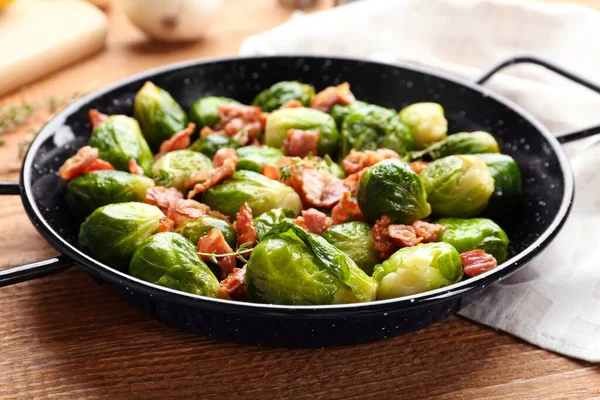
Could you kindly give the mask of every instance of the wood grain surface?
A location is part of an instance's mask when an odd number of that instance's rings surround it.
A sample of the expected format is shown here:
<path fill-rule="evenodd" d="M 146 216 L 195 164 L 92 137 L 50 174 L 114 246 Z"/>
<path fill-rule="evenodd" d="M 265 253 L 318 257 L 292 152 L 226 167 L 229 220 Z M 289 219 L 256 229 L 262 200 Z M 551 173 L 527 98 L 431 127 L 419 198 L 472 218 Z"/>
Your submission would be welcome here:
<path fill-rule="evenodd" d="M 600 398 L 600 369 L 596 366 L 557 355 L 527 344 L 509 335 L 454 317 L 415 333 L 377 343 L 332 349 L 277 349 L 243 346 L 193 335 L 167 326 L 138 311 L 105 287 L 99 286 L 79 269 L 74 268 L 62 274 L 0 289 L 0 399 L 79 398 L 137 399 L 232 398 L 282 399 L 346 398 L 385 399 L 557 399 Z M 292 14 L 275 0 L 228 0 L 226 7 L 203 41 L 175 46 L 149 42 L 126 21 L 115 1 L 109 12 L 110 32 L 106 49 L 97 55 L 0 99 L 2 105 L 24 101 L 43 102 L 52 95 L 66 97 L 83 88 L 97 88 L 136 72 L 177 61 L 216 55 L 235 54 L 243 38 L 284 22 Z M 0 202 L 0 266 L 12 266 L 47 258 L 55 253 L 39 236 L 29 222 L 17 197 L 1 197 Z M 2 136 L 6 143 L 0 149 L 0 180 L 16 180 L 20 164 L 16 144 L 44 120 L 48 113 L 41 109 L 28 125 Z M 600 8 L 600 0 L 575 1 Z M 322 1 L 317 8 L 328 8 L 334 1 Z"/>

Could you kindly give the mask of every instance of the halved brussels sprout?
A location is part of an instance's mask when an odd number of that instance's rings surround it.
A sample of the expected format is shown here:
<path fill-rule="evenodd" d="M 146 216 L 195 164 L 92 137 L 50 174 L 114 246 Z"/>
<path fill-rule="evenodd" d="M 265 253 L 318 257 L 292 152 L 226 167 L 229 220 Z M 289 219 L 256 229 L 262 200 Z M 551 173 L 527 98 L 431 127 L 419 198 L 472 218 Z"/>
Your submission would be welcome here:
<path fill-rule="evenodd" d="M 254 249 L 247 265 L 246 280 L 246 297 L 249 301 L 276 304 L 300 305 L 304 304 L 311 305 L 362 302 L 374 300 L 377 287 L 375 281 L 361 270 L 349 257 L 319 236 L 309 233 L 291 222 L 282 222 L 270 231 Z"/>
<path fill-rule="evenodd" d="M 236 100 L 224 97 L 207 96 L 198 100 L 192 104 L 189 113 L 190 121 L 195 123 L 198 130 L 205 126 L 214 127 L 220 120 L 218 109 L 218 105 L 225 103 L 238 103 Z"/>
<path fill-rule="evenodd" d="M 347 116 L 342 124 L 341 135 L 342 140 L 341 145 L 340 158 L 345 157 L 353 148 L 357 150 L 376 150 L 380 148 L 387 148 L 395 151 L 400 154 L 404 154 L 408 151 L 413 149 L 413 139 L 410 129 L 405 125 L 401 121 L 397 114 L 391 110 L 381 108 L 378 110 L 370 109 L 363 113 L 352 113 Z"/>
<path fill-rule="evenodd" d="M 448 124 L 444 114 L 444 109 L 440 104 L 434 103 L 426 103 L 416 103 L 406 107 L 400 111 L 399 116 L 402 122 L 408 126 L 412 131 L 415 149 L 419 150 L 424 149 L 430 145 L 446 138 Z"/>
<path fill-rule="evenodd" d="M 437 159 L 452 155 L 488 153 L 499 153 L 499 147 L 495 138 L 489 133 L 482 131 L 476 131 L 474 132 L 463 132 L 454 134 L 447 136 L 446 142 L 438 148 L 430 152 L 430 156 L 434 159 Z"/>
<path fill-rule="evenodd" d="M 427 198 L 434 213 L 440 216 L 466 218 L 481 212 L 486 206 L 494 190 L 494 182 L 486 165 L 480 158 L 471 155 L 448 156 L 430 163 L 419 175 L 427 193 Z"/>
<path fill-rule="evenodd" d="M 213 169 L 213 163 L 208 157 L 201 153 L 188 150 L 178 150 L 167 153 L 160 157 L 152 166 L 152 176 L 161 186 L 173 187 L 183 192 L 186 188 L 185 183 L 193 172 Z"/>
<path fill-rule="evenodd" d="M 205 137 L 200 138 L 193 142 L 189 148 L 189 150 L 195 151 L 203 154 L 211 158 L 213 158 L 217 151 L 222 148 L 232 148 L 236 149 L 240 147 L 240 145 L 238 141 L 231 137 L 216 134 L 212 134 Z"/>
<path fill-rule="evenodd" d="M 106 121 L 100 124 L 93 132 L 89 141 L 89 145 L 99 149 L 99 158 L 109 162 L 118 170 L 129 171 L 129 163 L 131 159 L 135 159 L 138 165 L 149 175 L 152 163 L 152 153 L 146 141 L 142 135 L 140 129 L 138 122 L 133 118 L 122 115 L 114 115 L 109 117 Z"/>
<path fill-rule="evenodd" d="M 284 208 L 277 208 L 264 213 L 257 217 L 253 219 L 256 234 L 260 240 L 270 229 L 277 225 L 281 222 L 287 220 L 293 222 L 297 214 L 297 213 L 290 209 Z"/>
<path fill-rule="evenodd" d="M 341 129 L 343 123 L 346 118 L 351 114 L 367 114 L 370 112 L 377 112 L 379 113 L 384 112 L 397 113 L 394 109 L 385 108 L 383 107 L 357 100 L 347 105 L 336 104 L 330 109 L 329 113 L 334 119 L 339 129 Z"/>
<path fill-rule="evenodd" d="M 463 277 L 463 269 L 461 259 L 457 250 L 452 246 L 446 243 L 428 243 L 400 249 L 387 260 L 376 266 L 373 276 L 379 284 L 377 299 L 380 300 L 401 297 L 425 292 L 456 283 Z"/>
<path fill-rule="evenodd" d="M 158 231 L 159 221 L 164 215 L 158 207 L 144 203 L 132 202 L 111 204 L 98 208 L 82 223 L 78 237 L 79 249 L 93 258 L 114 268 L 122 270 L 126 269 L 133 254 L 140 243 Z"/>
<path fill-rule="evenodd" d="M 426 217 L 430 214 L 431 208 L 427 201 L 427 196 L 421 180 L 408 164 L 396 159 L 387 159 L 367 169 L 362 173 L 357 190 L 357 201 L 362 213 L 369 221 L 374 222 L 384 214 L 389 216 L 394 223 L 408 224 Z"/>
<path fill-rule="evenodd" d="M 129 265 L 129 273 L 133 276 L 151 283 L 188 293 L 212 297 L 217 297 L 219 282 L 207 266 L 199 257 L 194 246 L 184 237 L 177 233 L 169 232 L 162 232 L 149 237 L 140 244 L 133 255 Z"/>
<path fill-rule="evenodd" d="M 305 84 L 295 81 L 283 81 L 275 84 L 258 94 L 253 101 L 252 105 L 261 107 L 265 111 L 269 112 L 279 108 L 288 101 L 293 100 L 298 100 L 306 107 L 310 106 L 310 103 L 315 94 L 314 88 L 310 85 Z"/>
<path fill-rule="evenodd" d="M 146 82 L 136 95 L 134 103 L 134 116 L 139 123 L 143 134 L 152 149 L 157 150 L 162 142 L 170 138 L 174 133 L 184 129 L 187 125 L 188 121 L 185 111 L 181 107 L 171 96 L 168 92 L 156 86 L 151 82 Z"/>
<path fill-rule="evenodd" d="M 494 221 L 484 218 L 472 218 L 468 219 L 450 218 L 442 218 L 435 223 L 448 227 L 445 231 L 438 233 L 438 240 L 450 244 L 460 253 L 478 249 L 484 250 L 485 252 L 494 256 L 499 264 L 506 261 L 509 240 L 505 232 Z"/>
<path fill-rule="evenodd" d="M 315 163 L 315 167 L 318 171 L 326 173 L 332 176 L 341 179 L 345 179 L 346 175 L 342 167 L 337 163 L 333 161 L 329 155 L 326 155 L 322 158 L 317 159 Z"/>
<path fill-rule="evenodd" d="M 227 243 L 233 248 L 235 248 L 236 242 L 236 232 L 232 225 L 226 221 L 207 215 L 206 215 L 194 220 L 188 220 L 178 225 L 175 231 L 189 240 L 194 244 L 197 244 L 200 238 L 206 235 L 211 229 L 215 228 L 221 231 Z"/>
<path fill-rule="evenodd" d="M 258 173 L 250 171 L 236 171 L 231 177 L 222 183 L 211 188 L 200 196 L 200 201 L 208 205 L 213 209 L 225 214 L 233 218 L 246 201 L 253 212 L 253 216 L 258 216 L 263 213 L 275 208 L 288 208 L 292 210 L 296 217 L 302 209 L 302 204 L 300 198 L 296 192 L 291 188 L 278 181 L 268 178 Z"/>
<path fill-rule="evenodd" d="M 317 150 L 317 155 L 322 156 L 335 153 L 338 147 L 339 137 L 339 133 L 335 122 L 331 116 L 318 110 L 310 108 L 288 108 L 275 111 L 269 114 L 266 122 L 265 137 L 265 144 L 272 147 L 281 148 L 290 129 L 297 129 L 306 130 L 319 129 L 319 138 Z"/>
<path fill-rule="evenodd" d="M 147 189 L 154 186 L 154 181 L 148 177 L 136 175 L 121 171 L 94 171 L 80 176 L 70 182 L 67 186 L 65 197 L 68 205 L 71 211 L 78 216 L 82 217 L 86 217 L 99 207 L 112 203 L 135 202 L 143 202 L 145 198 L 145 194 Z"/>
<path fill-rule="evenodd" d="M 280 149 L 267 146 L 246 146 L 238 149 L 237 152 L 238 159 L 237 170 L 248 170 L 260 173 L 262 172 L 262 167 L 266 164 L 275 165 L 279 159 L 285 155 Z"/>
<path fill-rule="evenodd" d="M 357 265 L 361 269 L 370 276 L 373 274 L 373 268 L 379 261 L 379 253 L 375 248 L 375 244 L 371 234 L 372 226 L 363 222 L 354 221 L 335 225 L 323 232 L 322 237 L 330 243 L 350 257 Z"/>
<path fill-rule="evenodd" d="M 476 154 L 486 165 L 494 181 L 494 192 L 490 201 L 490 206 L 492 202 L 496 202 L 498 206 L 505 205 L 515 199 L 522 192 L 522 182 L 520 170 L 518 165 L 513 158 L 504 154 L 492 153 L 486 154 Z"/>

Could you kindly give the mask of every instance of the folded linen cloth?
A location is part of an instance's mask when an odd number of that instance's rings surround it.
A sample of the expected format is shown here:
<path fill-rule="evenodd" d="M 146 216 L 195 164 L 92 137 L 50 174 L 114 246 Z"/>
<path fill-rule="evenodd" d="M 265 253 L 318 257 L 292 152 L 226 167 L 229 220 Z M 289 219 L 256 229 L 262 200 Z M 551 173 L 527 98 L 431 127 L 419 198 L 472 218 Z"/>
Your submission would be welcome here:
<path fill-rule="evenodd" d="M 600 83 L 600 48 L 596 45 L 600 34 L 600 13 L 580 5 L 542 3 L 532 0 L 364 0 L 311 15 L 297 15 L 283 25 L 245 40 L 240 49 L 241 55 L 306 54 L 329 54 L 368 58 L 381 61 L 421 64 L 470 79 L 492 64 L 508 56 L 532 52 Z M 594 362 L 600 361 L 600 222 L 600 139 L 593 137 L 565 146 L 575 173 L 577 195 L 569 220 L 553 243 L 526 268 L 488 289 L 477 302 L 461 310 L 461 315 L 492 327 L 503 330 L 539 346 L 559 353 Z M 491 80 L 489 87 L 519 104 L 539 119 L 553 132 L 600 123 L 600 96 L 538 67 L 517 66 Z"/>

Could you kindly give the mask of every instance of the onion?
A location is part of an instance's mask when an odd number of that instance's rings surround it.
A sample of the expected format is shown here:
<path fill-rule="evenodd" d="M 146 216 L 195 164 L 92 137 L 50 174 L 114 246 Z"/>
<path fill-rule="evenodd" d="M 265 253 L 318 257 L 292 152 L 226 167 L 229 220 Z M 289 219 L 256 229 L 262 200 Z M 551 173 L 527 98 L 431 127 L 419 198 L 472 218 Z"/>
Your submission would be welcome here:
<path fill-rule="evenodd" d="M 218 13 L 224 4 L 224 0 L 123 0 L 124 9 L 131 22 L 150 37 L 166 41 L 179 41 L 197 39 L 204 34 L 209 24 Z"/>

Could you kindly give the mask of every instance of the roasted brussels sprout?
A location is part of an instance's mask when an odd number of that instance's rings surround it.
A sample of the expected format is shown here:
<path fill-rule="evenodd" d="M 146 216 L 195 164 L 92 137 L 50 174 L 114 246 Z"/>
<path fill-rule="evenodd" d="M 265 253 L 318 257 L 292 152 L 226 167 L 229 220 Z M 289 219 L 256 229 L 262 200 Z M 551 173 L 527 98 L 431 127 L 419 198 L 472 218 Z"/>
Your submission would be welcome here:
<path fill-rule="evenodd" d="M 234 248 L 236 244 L 236 232 L 231 224 L 224 220 L 207 215 L 206 215 L 196 219 L 186 221 L 178 225 L 175 231 L 183 236 L 195 244 L 197 244 L 200 238 L 206 235 L 211 229 L 215 228 L 221 231 L 225 239 L 230 246 Z"/>
<path fill-rule="evenodd" d="M 357 191 L 357 201 L 362 213 L 369 221 L 374 222 L 384 214 L 389 216 L 393 222 L 407 224 L 426 217 L 430 214 L 431 208 L 427 201 L 427 196 L 421 180 L 408 164 L 396 159 L 387 159 L 365 170 L 361 176 Z"/>
<path fill-rule="evenodd" d="M 133 276 L 151 283 L 188 293 L 212 297 L 216 297 L 219 287 L 219 282 L 207 266 L 196 253 L 195 246 L 184 237 L 177 233 L 169 232 L 162 232 L 154 235 L 143 241 L 137 248 L 131 259 L 129 266 L 129 273 Z"/>
<path fill-rule="evenodd" d="M 390 109 L 379 106 L 361 101 L 356 100 L 348 105 L 337 104 L 332 107 L 329 113 L 334 119 L 339 129 L 341 129 L 343 123 L 346 118 L 351 114 L 367 114 L 370 112 L 383 112 L 396 113 L 395 109 Z"/>
<path fill-rule="evenodd" d="M 329 155 L 325 155 L 323 158 L 319 158 L 315 163 L 315 168 L 321 172 L 323 172 L 340 179 L 345 179 L 346 175 L 342 167 L 337 163 L 333 161 Z"/>
<path fill-rule="evenodd" d="M 95 129 L 90 138 L 89 145 L 99 149 L 99 158 L 109 162 L 118 170 L 128 171 L 129 163 L 131 159 L 135 159 L 138 165 L 149 175 L 152 163 L 152 153 L 146 141 L 142 135 L 140 129 L 138 122 L 134 119 L 123 115 L 112 115 Z"/>
<path fill-rule="evenodd" d="M 330 115 L 314 109 L 308 108 L 288 108 L 275 111 L 269 114 L 266 122 L 265 137 L 265 144 L 272 147 L 281 148 L 290 129 L 299 129 L 306 130 L 319 129 L 319 138 L 317 150 L 317 155 L 322 156 L 335 153 L 338 147 L 339 137 L 339 133 L 334 120 Z"/>
<path fill-rule="evenodd" d="M 407 296 L 436 289 L 456 283 L 462 278 L 463 274 L 462 262 L 458 251 L 452 246 L 446 243 L 428 243 L 400 249 L 387 260 L 375 267 L 373 276 L 379 284 L 377 296 L 378 300 Z"/>
<path fill-rule="evenodd" d="M 210 206 L 212 209 L 217 210 L 233 218 L 246 201 L 253 212 L 253 216 L 258 216 L 263 213 L 275 208 L 288 208 L 292 210 L 296 217 L 302 209 L 302 204 L 299 196 L 293 189 L 279 182 L 252 171 L 236 171 L 231 177 L 222 183 L 211 188 L 200 196 L 200 201 Z"/>
<path fill-rule="evenodd" d="M 144 203 L 132 202 L 105 205 L 96 210 L 82 223 L 78 237 L 79 249 L 97 260 L 121 271 L 126 269 L 133 254 L 138 245 L 150 236 L 157 232 L 160 219 L 165 216 L 158 207 Z"/>
<path fill-rule="evenodd" d="M 213 163 L 208 157 L 201 153 L 188 150 L 178 150 L 172 152 L 166 153 L 157 160 L 152 167 L 152 176 L 161 186 L 173 187 L 183 192 L 186 190 L 185 183 L 193 172 L 213 169 Z"/>
<path fill-rule="evenodd" d="M 225 103 L 237 103 L 237 101 L 229 98 L 223 97 L 208 96 L 200 99 L 193 103 L 189 112 L 190 121 L 195 123 L 198 129 L 200 129 L 205 126 L 214 127 L 220 120 L 218 112 L 218 105 Z"/>
<path fill-rule="evenodd" d="M 252 105 L 259 106 L 265 111 L 269 112 L 279 108 L 288 101 L 293 100 L 298 100 L 306 107 L 310 106 L 310 103 L 315 94 L 314 88 L 310 85 L 304 84 L 294 81 L 283 81 L 275 84 L 258 94 L 253 101 Z"/>
<path fill-rule="evenodd" d="M 170 138 L 174 133 L 184 129 L 187 125 L 188 121 L 185 111 L 181 107 L 171 96 L 168 92 L 156 86 L 150 82 L 146 82 L 136 95 L 134 103 L 134 116 L 139 123 L 143 134 L 152 149 L 157 150 L 162 142 Z"/>
<path fill-rule="evenodd" d="M 347 116 L 342 124 L 341 133 L 341 143 L 340 158 L 345 157 L 353 148 L 357 150 L 376 150 L 379 148 L 387 148 L 395 151 L 400 154 L 404 154 L 408 151 L 413 149 L 413 140 L 411 132 L 409 128 L 401 122 L 399 117 L 394 111 L 382 108 L 376 110 L 370 109 L 363 113 L 352 113 Z"/>
<path fill-rule="evenodd" d="M 402 122 L 408 126 L 412 131 L 415 149 L 419 150 L 424 149 L 430 145 L 447 137 L 447 128 L 448 124 L 444 114 L 444 110 L 441 105 L 434 103 L 416 103 L 406 107 L 400 111 L 399 116 Z"/>
<path fill-rule="evenodd" d="M 463 132 L 454 134 L 447 136 L 446 142 L 438 148 L 430 152 L 430 156 L 434 159 L 442 158 L 451 155 L 453 155 L 487 153 L 499 153 L 499 147 L 495 138 L 489 133 L 482 131 L 478 131 L 474 132 Z"/>
<path fill-rule="evenodd" d="M 205 137 L 200 138 L 193 142 L 189 148 L 189 150 L 199 152 L 211 158 L 213 158 L 217 151 L 221 148 L 232 148 L 236 149 L 240 147 L 240 145 L 238 141 L 231 137 L 216 134 L 212 134 Z"/>
<path fill-rule="evenodd" d="M 86 217 L 99 207 L 112 203 L 135 202 L 143 202 L 145 198 L 145 194 L 147 189 L 154 186 L 154 181 L 147 177 L 120 171 L 94 171 L 80 176 L 74 180 L 70 181 L 67 187 L 65 197 L 70 210 L 79 217 Z"/>
<path fill-rule="evenodd" d="M 371 235 L 372 226 L 363 222 L 354 221 L 335 225 L 323 232 L 322 237 L 330 243 L 350 257 L 362 270 L 370 276 L 373 274 L 373 268 L 379 261 L 379 253 L 375 248 L 375 244 Z"/>
<path fill-rule="evenodd" d="M 459 155 L 446 157 L 435 161 L 428 165 L 419 175 L 427 193 L 427 197 L 434 214 L 441 216 L 465 218 L 481 212 L 486 206 L 494 190 L 494 182 L 486 165 L 480 158 L 470 155 Z"/>
<path fill-rule="evenodd" d="M 484 218 L 472 218 L 468 219 L 450 218 L 442 218 L 435 223 L 448 227 L 445 231 L 438 233 L 438 240 L 450 244 L 460 253 L 478 249 L 484 250 L 487 253 L 493 255 L 499 264 L 506 261 L 509 240 L 505 232 L 494 221 Z"/>
<path fill-rule="evenodd" d="M 351 259 L 320 236 L 309 233 L 292 223 L 284 221 L 271 230 L 254 249 L 247 265 L 246 280 L 246 297 L 249 301 L 276 304 L 301 305 L 311 305 L 374 301 L 377 286 L 375 281 L 361 270 Z"/>
<path fill-rule="evenodd" d="M 494 181 L 494 192 L 490 201 L 490 207 L 494 201 L 499 206 L 503 205 L 514 200 L 522 192 L 522 184 L 521 175 L 519 167 L 513 158 L 505 154 L 493 153 L 476 154 L 486 165 Z"/>
<path fill-rule="evenodd" d="M 247 147 L 242 147 L 237 150 L 238 161 L 237 168 L 239 170 L 248 170 L 260 173 L 262 172 L 262 167 L 268 164 L 275 165 L 279 159 L 285 155 L 280 149 L 267 146 L 245 146 Z"/>
<path fill-rule="evenodd" d="M 266 212 L 257 217 L 253 219 L 256 234 L 260 240 L 269 230 L 283 221 L 286 220 L 293 222 L 294 218 L 296 217 L 297 213 L 290 209 L 284 208 L 277 208 Z"/>

